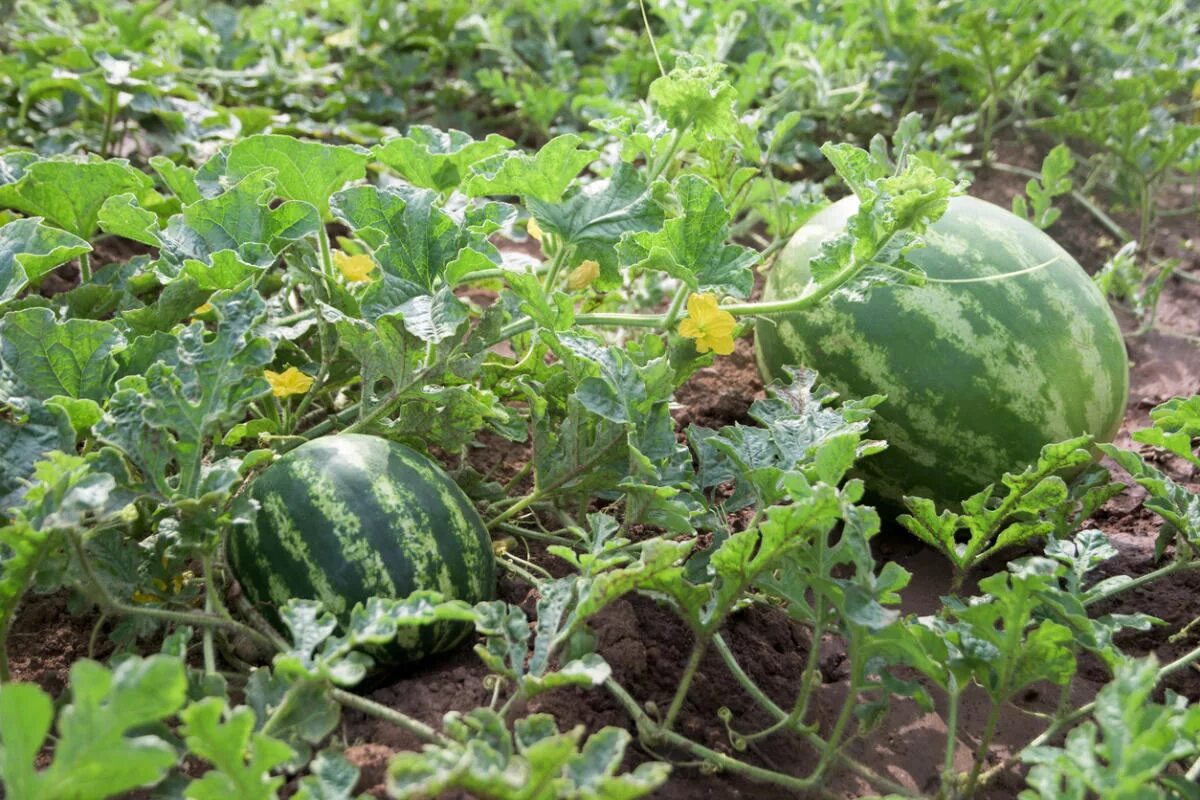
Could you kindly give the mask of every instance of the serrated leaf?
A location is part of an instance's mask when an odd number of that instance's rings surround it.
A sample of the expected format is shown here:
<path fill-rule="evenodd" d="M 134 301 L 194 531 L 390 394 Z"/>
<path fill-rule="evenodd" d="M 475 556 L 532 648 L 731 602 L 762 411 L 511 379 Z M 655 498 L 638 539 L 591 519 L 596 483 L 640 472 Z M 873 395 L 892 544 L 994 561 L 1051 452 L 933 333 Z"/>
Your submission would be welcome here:
<path fill-rule="evenodd" d="M 68 417 L 59 410 L 31 399 L 22 402 L 8 414 L 0 416 L 0 515 L 7 516 L 8 509 L 19 502 L 24 495 L 35 463 L 44 458 L 48 452 L 71 449 L 75 441 Z"/>
<path fill-rule="evenodd" d="M 189 800 L 225 800 L 234 797 L 250 800 L 274 800 L 277 788 L 283 784 L 284 777 L 271 777 L 271 771 L 292 757 L 292 749 L 279 740 L 253 731 L 255 716 L 251 709 L 242 706 L 230 711 L 224 698 L 209 697 L 187 707 L 180 714 L 182 725 L 180 729 L 190 752 L 212 764 L 213 768 L 187 786 L 185 797 Z"/>
<path fill-rule="evenodd" d="M 435 343 L 440 342 L 454 335 L 468 318 L 467 307 L 456 297 L 448 286 L 443 286 L 434 294 L 415 297 L 401 305 L 398 310 L 403 317 L 403 323 L 407 331 L 422 341 Z"/>
<path fill-rule="evenodd" d="M 219 195 L 187 205 L 181 214 L 173 216 L 159 236 L 164 258 L 181 266 L 188 258 L 211 265 L 213 254 L 229 249 L 248 265 L 264 267 L 271 264 L 278 253 L 292 243 L 317 233 L 320 221 L 317 211 L 308 203 L 288 201 L 271 208 L 268 204 L 276 190 L 269 169 L 260 169 L 248 175 Z"/>
<path fill-rule="evenodd" d="M 755 250 L 734 244 L 727 244 L 730 218 L 720 194 L 703 178 L 693 175 L 683 175 L 676 181 L 674 189 L 682 210 L 681 215 L 666 221 L 658 232 L 635 233 L 624 248 L 627 258 L 641 268 L 661 270 L 684 281 L 695 291 L 729 294 L 739 297 L 747 297 L 753 284 L 752 266 L 759 260 Z"/>
<path fill-rule="evenodd" d="M 16 220 L 0 227 L 0 306 L 15 298 L 32 281 L 36 281 L 56 267 L 84 253 L 91 251 L 91 247 L 87 242 L 72 234 L 43 224 L 40 217 Z"/>
<path fill-rule="evenodd" d="M 734 107 L 736 92 L 729 82 L 719 79 L 725 66 L 718 64 L 675 69 L 651 83 L 648 96 L 652 105 L 671 127 L 679 131 L 690 130 L 705 136 L 716 137 L 733 135 L 737 122 Z"/>
<path fill-rule="evenodd" d="M 476 197 L 486 195 L 515 195 L 549 204 L 558 202 L 568 187 L 581 170 L 597 159 L 599 153 L 589 150 L 578 150 L 583 140 L 575 134 L 564 134 L 550 140 L 533 154 L 512 151 L 497 154 L 475 163 L 464 187 L 468 195 Z"/>
<path fill-rule="evenodd" d="M 410 127 L 404 136 L 391 138 L 376 146 L 373 151 L 375 158 L 394 170 L 415 186 L 445 192 L 458 187 L 468 175 L 471 165 L 511 147 L 512 141 L 497 134 L 490 134 L 483 140 L 475 140 L 470 135 L 454 129 L 443 130 L 423 125 L 415 125 Z"/>
<path fill-rule="evenodd" d="M 98 224 L 105 232 L 116 235 L 154 247 L 160 247 L 160 228 L 158 216 L 152 212 L 139 206 L 136 197 L 132 192 L 118 195 L 113 195 L 105 200 L 98 213 Z"/>
<path fill-rule="evenodd" d="M 354 790 L 359 780 L 360 770 L 340 753 L 330 750 L 320 752 L 309 766 L 310 774 L 301 779 L 299 789 L 295 796 L 296 800 L 351 800 L 354 796 Z"/>
<path fill-rule="evenodd" d="M 0 185 L 0 207 L 14 208 L 32 216 L 39 216 L 82 239 L 90 240 L 97 230 L 98 215 L 103 204 L 109 197 L 127 192 L 141 194 L 153 188 L 150 178 L 123 159 L 98 160 L 43 160 L 28 164 L 17 182 Z"/>
<path fill-rule="evenodd" d="M 124 345 L 124 337 L 110 322 L 82 319 L 57 320 L 53 312 L 44 308 L 31 308 L 7 314 L 0 325 L 0 352 L 4 362 L 40 400 L 57 395 L 101 401 L 106 398 L 117 367 L 112 354 Z"/>
<path fill-rule="evenodd" d="M 262 370 L 273 360 L 273 345 L 258 332 L 266 314 L 266 303 L 256 291 L 248 287 L 236 292 L 219 292 L 210 299 L 217 322 L 215 334 L 210 333 L 203 322 L 193 322 L 179 332 L 172 347 L 156 350 L 143 375 L 127 375 L 118 381 L 96 434 L 121 449 L 165 495 L 179 490 L 188 496 L 199 489 L 205 440 L 222 432 L 225 426 L 243 419 L 249 404 L 271 392 Z M 174 459 L 179 466 L 175 487 L 168 486 L 166 466 Z"/>
<path fill-rule="evenodd" d="M 317 210 L 322 220 L 330 218 L 329 200 L 332 194 L 342 188 L 346 183 L 363 179 L 371 153 L 355 145 L 339 146 L 300 140 L 288 135 L 258 134 L 235 142 L 227 157 L 226 174 L 233 181 L 239 180 L 264 168 L 274 169 L 273 183 L 279 195 L 289 200 L 307 203 Z"/>
<path fill-rule="evenodd" d="M 373 255 L 384 271 L 402 280 L 429 291 L 445 273 L 449 264 L 456 259 L 467 244 L 464 229 L 436 205 L 437 194 L 433 191 L 402 186 L 381 189 L 373 187 L 352 187 L 333 196 L 331 204 L 334 215 L 361 233 L 366 228 L 382 237 Z"/>
<path fill-rule="evenodd" d="M 58 737 L 51 766 L 33 777 L 31 765 L 21 770 L 14 761 L 8 764 L 29 787 L 28 797 L 68 797 L 80 800 L 98 800 L 158 782 L 178 758 L 173 748 L 155 734 L 139 733 L 139 729 L 173 715 L 185 702 L 186 680 L 180 660 L 160 655 L 144 658 L 130 658 L 111 671 L 94 661 L 79 660 L 71 669 L 71 703 L 63 708 L 58 721 Z M 31 736 L 45 721 L 46 706 L 25 689 L 17 689 L 16 698 L 33 717 L 12 720 L 31 728 L 17 739 L 25 747 L 33 741 Z M 5 762 L 14 757 L 10 752 L 8 719 L 0 722 L 0 734 L 4 739 Z M 11 685 L 0 688 L 0 705 L 7 706 Z"/>

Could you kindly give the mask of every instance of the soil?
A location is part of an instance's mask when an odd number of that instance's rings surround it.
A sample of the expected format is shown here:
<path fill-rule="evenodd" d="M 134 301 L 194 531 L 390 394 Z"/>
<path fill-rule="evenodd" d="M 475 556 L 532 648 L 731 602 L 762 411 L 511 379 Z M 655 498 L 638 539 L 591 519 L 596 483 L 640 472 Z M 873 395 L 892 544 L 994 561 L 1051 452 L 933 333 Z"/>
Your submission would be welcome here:
<path fill-rule="evenodd" d="M 1129 406 L 1118 443 L 1130 446 L 1129 432 L 1146 424 L 1149 408 L 1173 396 L 1200 393 L 1200 344 L 1200 286 L 1173 277 L 1166 285 L 1155 331 L 1128 339 L 1132 376 Z M 599 651 L 612 667 L 616 679 L 641 699 L 665 708 L 674 692 L 692 644 L 685 626 L 645 597 L 632 597 L 616 602 L 594 622 Z M 936 708 L 928 714 L 909 701 L 895 701 L 880 727 L 851 744 L 851 755 L 906 787 L 921 790 L 935 786 L 945 740 L 944 703 L 936 697 Z M 14 675 L 58 694 L 65 686 L 69 664 L 86 655 L 95 616 L 69 614 L 64 595 L 31 598 L 16 620 L 11 645 Z M 753 607 L 734 615 L 723 633 L 739 661 L 770 697 L 789 706 L 809 648 L 806 632 L 777 609 Z M 490 701 L 480 660 L 468 649 L 422 667 L 370 695 L 376 700 L 435 726 L 447 711 L 465 711 Z M 743 337 L 733 354 L 700 371 L 679 391 L 675 419 L 681 428 L 693 423 L 713 427 L 745 421 L 749 404 L 763 393 L 749 340 Z M 1122 635 L 1118 642 L 1129 652 L 1170 660 L 1196 645 L 1200 630 L 1175 643 L 1169 639 L 1200 614 L 1200 574 L 1179 574 L 1118 597 L 1103 612 L 1151 611 L 1166 623 L 1148 632 Z M 734 753 L 718 709 L 729 707 L 740 730 L 750 731 L 769 723 L 712 652 L 703 662 L 677 729 L 716 751 Z M 1105 574 L 1141 575 L 1155 567 L 1156 518 L 1141 508 L 1142 490 L 1133 489 L 1105 505 L 1090 523 L 1110 536 L 1120 555 L 1103 566 Z M 394 726 L 348 710 L 338 736 L 363 774 L 358 789 L 383 798 L 387 762 L 397 750 L 419 748 L 419 741 Z M 902 531 L 887 528 L 874 543 L 880 560 L 894 560 L 914 575 L 901 604 L 906 613 L 931 613 L 949 588 L 950 574 L 941 558 Z M 522 712 L 551 712 L 563 729 L 582 724 L 590 732 L 609 724 L 632 729 L 629 717 L 605 691 L 562 690 L 534 698 Z M 655 797 L 673 800 L 688 798 L 791 798 L 797 794 L 726 773 L 708 774 L 681 764 Z M 1117 243 L 1087 211 L 1063 199 L 1063 216 L 1050 231 L 1090 273 L 1099 268 Z M 1058 699 L 1056 687 L 1038 685 L 1005 711 L 989 761 L 996 764 L 1042 731 L 1041 721 L 1023 711 L 1050 711 Z M 828 731 L 845 694 L 847 667 L 840 641 L 823 641 L 819 655 L 823 682 L 816 694 L 813 722 Z M 802 777 L 816 765 L 813 751 L 795 736 L 776 734 L 761 739 L 741 758 Z M 1200 258 L 1185 244 L 1192 232 L 1187 216 L 1164 218 L 1157 227 L 1156 252 L 1183 259 L 1179 269 L 1200 273 Z M 957 766 L 968 768 L 988 709 L 981 696 L 968 693 L 960 712 Z M 986 169 L 977 174 L 971 193 L 1008 207 L 1026 179 Z M 525 455 L 499 439 L 478 448 L 477 470 L 512 475 Z M 1073 704 L 1086 703 L 1109 677 L 1100 663 L 1084 663 L 1071 691 Z M 825 787 L 836 797 L 853 798 L 876 793 L 857 775 L 834 771 Z M 499 582 L 499 597 L 532 611 L 536 599 L 528 585 L 506 577 Z M 1184 670 L 1171 677 L 1169 688 L 1200 701 L 1200 671 Z M 1158 465 L 1178 480 L 1200 491 L 1200 474 L 1180 460 L 1164 459 Z M 990 786 L 984 798 L 1015 798 L 1023 779 L 1015 770 Z M 1036 167 L 1041 155 L 1001 146 L 1003 160 Z M 630 748 L 625 766 L 673 754 Z M 535 550 L 531 557 L 554 571 L 553 559 Z"/>

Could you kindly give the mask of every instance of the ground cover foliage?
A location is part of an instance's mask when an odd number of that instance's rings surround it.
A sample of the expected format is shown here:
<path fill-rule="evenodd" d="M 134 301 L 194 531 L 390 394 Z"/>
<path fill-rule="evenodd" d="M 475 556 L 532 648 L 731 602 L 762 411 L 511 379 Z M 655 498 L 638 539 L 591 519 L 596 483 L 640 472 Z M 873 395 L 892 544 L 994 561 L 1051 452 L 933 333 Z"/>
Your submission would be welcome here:
<path fill-rule="evenodd" d="M 1200 17 L 1184 3 L 848 1 L 823 5 L 491 2 L 17 3 L 0 4 L 0 449 L 0 777 L 10 798 L 190 797 L 357 797 L 358 769 L 341 753 L 336 732 L 345 712 L 373 714 L 424 743 L 390 761 L 387 793 L 418 798 L 456 789 L 493 798 L 647 797 L 679 770 L 714 770 L 819 797 L 835 772 L 852 771 L 882 796 L 973 797 L 1015 770 L 1025 770 L 1022 798 L 1199 796 L 1200 703 L 1162 686 L 1200 661 L 1199 647 L 1168 663 L 1124 652 L 1120 632 L 1152 629 L 1155 609 L 1100 614 L 1109 600 L 1200 565 L 1200 494 L 1162 468 L 1165 459 L 1200 467 L 1200 400 L 1182 396 L 1155 407 L 1132 449 L 1075 439 L 1056 443 L 953 511 L 913 497 L 899 524 L 944 556 L 955 583 L 934 614 L 900 613 L 909 571 L 872 551 L 883 524 L 852 468 L 884 447 L 869 426 L 882 397 L 837 398 L 803 369 L 753 403 L 740 423 L 678 429 L 670 411 L 685 381 L 729 352 L 754 319 L 924 279 L 905 255 L 980 169 L 1017 171 L 1030 181 L 1013 210 L 1054 234 L 1062 203 L 1080 202 L 1121 246 L 1096 281 L 1149 332 L 1165 284 L 1196 278 L 1153 247 L 1165 215 L 1198 211 L 1173 199 L 1200 172 Z M 300 598 L 282 610 L 287 636 L 261 623 L 234 592 L 224 544 L 254 512 L 243 489 L 276 456 L 315 436 L 347 431 L 378 434 L 437 456 L 482 511 L 504 571 L 536 590 L 530 607 L 499 599 L 470 606 L 428 592 L 364 604 L 341 630 L 320 604 Z M 372 663 L 362 650 L 439 619 L 472 623 L 492 702 L 429 724 L 359 693 Z M 593 631 L 604 610 L 635 594 L 651 598 L 687 628 L 691 650 L 669 703 L 654 703 L 615 678 Z M 9 677 L 8 633 L 29 595 L 60 590 L 99 615 L 88 648 L 112 655 L 78 660 L 60 697 Z M 909 787 L 850 752 L 901 701 L 946 712 L 937 785 Z M 789 303 L 757 304 L 754 278 L 809 215 L 851 190 L 862 209 L 813 263 L 814 291 Z M 729 642 L 729 621 L 752 606 L 782 609 L 812 640 L 785 702 L 759 687 Z M 717 749 L 677 725 L 704 657 L 715 653 L 768 722 L 763 728 L 721 708 L 728 747 Z M 1153 572 L 1098 577 L 1117 551 L 1090 517 L 1135 484 L 1160 522 Z M 1005 709 L 1028 688 L 1050 684 L 1062 697 L 1033 740 L 997 762 L 988 757 Z M 585 731 L 526 708 L 534 697 L 578 689 L 612 695 L 629 724 Z M 848 683 L 830 725 L 813 723 L 822 640 L 845 646 Z M 783 732 L 811 746 L 809 762 L 782 768 L 757 757 L 756 742 Z M 511 473 L 477 470 L 472 453 L 501 441 L 530 455 Z M 981 732 L 966 741 L 957 732 L 959 702 L 981 689 L 989 708 Z M 1000 141 L 1034 141 L 1045 160 L 1037 172 L 997 160 Z M 1092 701 L 1070 702 L 1081 660 L 1101 663 L 1107 682 Z"/>

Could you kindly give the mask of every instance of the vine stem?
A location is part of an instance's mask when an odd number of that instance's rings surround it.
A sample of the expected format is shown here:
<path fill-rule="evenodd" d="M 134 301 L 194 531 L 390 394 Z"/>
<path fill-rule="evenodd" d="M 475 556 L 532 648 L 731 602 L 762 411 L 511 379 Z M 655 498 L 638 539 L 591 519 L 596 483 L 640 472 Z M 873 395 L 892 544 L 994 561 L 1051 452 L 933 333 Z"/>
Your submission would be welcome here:
<path fill-rule="evenodd" d="M 85 252 L 79 254 L 78 259 L 80 274 L 80 283 L 87 283 L 91 281 L 92 277 L 92 272 L 90 262 L 89 254 Z"/>
<path fill-rule="evenodd" d="M 608 443 L 598 450 L 593 457 L 578 465 L 557 478 L 545 487 L 535 487 L 533 491 L 487 522 L 486 526 L 490 528 L 507 521 L 586 471 L 616 445 L 625 438 L 625 430 L 620 430 Z"/>
<path fill-rule="evenodd" d="M 943 771 L 943 782 L 953 777 L 953 765 L 957 742 L 957 731 L 958 715 L 961 693 L 957 685 L 957 681 L 953 674 L 949 674 L 948 709 L 946 722 L 947 732 L 946 736 L 947 740 L 944 756 Z"/>
<path fill-rule="evenodd" d="M 719 308 L 735 317 L 782 314 L 808 309 L 823 300 L 862 269 L 863 265 L 857 258 L 853 260 L 811 293 L 799 297 L 773 301 L 727 304 Z M 600 327 L 618 327 L 665 328 L 668 321 L 668 314 L 610 313 L 576 314 L 576 325 Z M 511 323 L 503 328 L 497 336 L 496 343 L 533 329 L 537 325 L 533 319 L 528 317 Z"/>
<path fill-rule="evenodd" d="M 330 696 L 343 706 L 387 721 L 427 742 L 445 745 L 452 744 L 451 740 L 429 726 L 416 719 L 377 702 L 333 686 L 330 690 Z"/>
<path fill-rule="evenodd" d="M 111 135 L 117 111 L 117 99 L 118 91 L 116 87 L 110 86 L 109 89 L 107 106 L 101 144 L 101 155 L 105 158 L 109 157 L 109 149 L 111 142 Z"/>
<path fill-rule="evenodd" d="M 1178 560 L 1157 569 L 1108 589 L 1088 599 L 1083 604 L 1085 608 L 1109 599 L 1128 590 L 1153 582 L 1176 572 L 1200 567 L 1200 559 L 1194 560 Z"/>
<path fill-rule="evenodd" d="M 518 526 L 507 523 L 498 523 L 495 527 L 502 532 L 530 540 L 560 545 L 574 549 L 580 549 L 580 543 L 569 539 L 552 534 L 538 531 L 530 531 Z"/>
<path fill-rule="evenodd" d="M 673 327 L 682 309 L 684 302 L 689 294 L 689 288 L 685 282 L 678 287 L 666 314 L 664 319 L 663 326 L 668 331 Z"/>
<path fill-rule="evenodd" d="M 742 667 L 719 632 L 713 636 L 712 643 L 735 679 L 759 705 L 782 722 L 788 721 L 790 715 L 764 693 Z M 883 790 L 895 795 L 906 797 L 921 797 L 904 786 L 872 770 L 843 752 L 838 751 L 835 756 L 843 766 Z M 803 727 L 796 727 L 792 725 L 792 730 L 802 736 L 813 746 L 820 747 L 824 743 L 819 736 Z"/>
<path fill-rule="evenodd" d="M 214 597 L 216 593 L 213 569 L 213 556 L 207 552 L 202 558 L 202 569 L 205 581 L 205 613 L 215 616 Z M 203 656 L 206 675 L 212 675 L 216 673 L 216 663 L 213 639 L 213 629 L 207 626 L 203 630 Z"/>
<path fill-rule="evenodd" d="M 141 616 L 166 622 L 208 628 L 221 628 L 242 634 L 263 645 L 274 648 L 272 640 L 253 628 L 230 618 L 228 619 L 203 613 L 175 611 L 170 609 L 146 608 L 127 605 L 113 597 L 99 580 L 83 547 L 81 536 L 76 532 L 66 534 L 83 569 L 87 581 L 94 593 L 94 598 L 102 608 L 103 612 L 117 616 Z"/>
<path fill-rule="evenodd" d="M 828 798 L 834 796 L 818 785 L 816 780 L 809 778 L 798 778 L 779 772 L 748 764 L 699 744 L 677 733 L 661 728 L 642 710 L 635 699 L 621 686 L 610 678 L 603 684 L 633 718 L 643 739 L 653 743 L 658 742 L 667 743 L 688 751 L 693 755 L 719 768 L 744 775 L 754 780 L 776 784 L 797 792 L 818 792 Z"/>
<path fill-rule="evenodd" d="M 673 726 L 691 686 L 707 648 L 709 637 L 705 635 L 698 635 L 676 691 L 669 706 L 662 724 L 663 730 L 670 730 Z"/>
<path fill-rule="evenodd" d="M 1057 721 L 1023 747 L 1016 753 L 982 774 L 979 781 L 980 785 L 985 785 L 1011 767 L 1026 751 L 1044 745 L 1065 729 L 1091 714 L 1097 708 L 1094 700 L 1079 707 Z M 1200 645 L 1160 668 L 1156 680 L 1156 685 L 1168 676 L 1200 660 Z"/>

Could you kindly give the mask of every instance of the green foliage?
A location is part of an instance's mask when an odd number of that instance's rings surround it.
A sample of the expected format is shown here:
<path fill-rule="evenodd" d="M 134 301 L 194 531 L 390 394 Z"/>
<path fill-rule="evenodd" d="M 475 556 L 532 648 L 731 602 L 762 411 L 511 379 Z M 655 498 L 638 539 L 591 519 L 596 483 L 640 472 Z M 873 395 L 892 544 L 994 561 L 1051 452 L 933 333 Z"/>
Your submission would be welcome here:
<path fill-rule="evenodd" d="M 629 745 L 802 792 L 818 791 L 840 763 L 879 783 L 844 745 L 887 718 L 894 697 L 954 709 L 970 683 L 983 687 L 989 716 L 1038 680 L 1069 686 L 1082 653 L 1097 653 L 1116 677 L 1063 745 L 1026 748 L 1032 796 L 1184 792 L 1179 763 L 1195 777 L 1196 706 L 1150 699 L 1171 668 L 1130 660 L 1115 633 L 1155 623 L 1148 615 L 1089 612 L 1136 583 L 1128 574 L 1092 579 L 1116 550 L 1100 532 L 1078 529 L 1118 488 L 1099 467 L 1062 479 L 1091 458 L 1084 439 L 1048 446 L 1037 464 L 945 512 L 915 497 L 904 523 L 964 573 L 1003 549 L 1047 539 L 1045 553 L 980 579 L 978 597 L 949 596 L 924 618 L 900 613 L 908 572 L 871 554 L 881 519 L 863 503 L 854 465 L 885 445 L 868 437 L 875 397 L 836 401 L 808 371 L 754 403 L 734 425 L 678 428 L 672 409 L 687 378 L 713 361 L 675 333 L 690 293 L 712 293 L 738 318 L 768 312 L 750 302 L 755 269 L 825 200 L 829 165 L 861 201 L 860 211 L 812 264 L 817 299 L 924 277 L 904 258 L 962 185 L 971 152 L 1033 120 L 1056 144 L 1014 208 L 1045 228 L 1076 171 L 1089 198 L 1112 195 L 1139 212 L 1143 253 L 1163 186 L 1200 168 L 1187 93 L 1195 82 L 1193 8 L 1167 3 L 971 4 L 845 0 L 797 11 L 788 3 L 670 4 L 413 1 L 400 16 L 381 3 L 29 3 L 0 13 L 0 495 L 0 647 L 28 589 L 65 587 L 103 613 L 95 634 L 118 644 L 111 666 L 76 663 L 53 737 L 55 700 L 0 673 L 0 778 L 9 797 L 106 797 L 142 788 L 159 796 L 275 798 L 289 775 L 298 798 L 353 798 L 359 772 L 328 745 L 346 706 L 395 724 L 424 744 L 392 761 L 388 789 L 400 798 L 458 791 L 485 797 L 640 797 L 663 785 L 670 768 L 657 760 L 622 773 Z M 222 554 L 228 532 L 254 512 L 243 488 L 262 466 L 303 440 L 346 429 L 375 432 L 445 458 L 497 537 L 497 555 L 531 603 L 442 603 L 434 592 L 369 600 L 344 627 L 303 597 L 283 609 L 291 641 L 260 629 L 232 603 Z M 361 684 L 374 650 L 414 627 L 441 620 L 473 623 L 493 703 L 444 718 L 440 731 L 342 688 Z M 669 700 L 617 680 L 591 626 L 633 594 L 649 596 L 690 630 L 693 650 Z M 759 687 L 723 641 L 747 606 L 781 608 L 811 636 L 806 661 L 790 686 Z M 1105 445 L 1162 518 L 1163 571 L 1193 568 L 1200 529 L 1196 496 L 1164 463 Z M 721 713 L 730 747 L 677 724 L 713 648 L 743 687 L 751 714 Z M 532 697 L 563 690 L 608 693 L 632 721 L 629 729 L 561 730 L 550 716 L 521 710 Z M 1139 265 L 1130 244 L 1099 275 L 1100 286 L 1147 321 L 1174 265 Z M 1135 441 L 1196 465 L 1197 399 L 1179 398 L 1159 407 Z M 844 701 L 832 727 L 815 725 L 821 644 L 845 643 Z M 476 471 L 494 436 L 529 444 L 528 492 Z M 800 737 L 816 758 L 780 771 L 743 751 L 765 734 Z M 992 735 L 984 734 L 969 775 L 943 774 L 943 796 L 972 794 Z M 264 374 L 301 372 L 299 393 L 273 392 Z M 62 293 L 52 271 L 77 259 L 82 284 Z M 165 636 L 162 656 L 130 656 L 149 634 Z M 222 672 L 270 663 L 231 679 L 245 705 L 231 703 Z M 540 248 L 513 229 L 518 219 L 537 221 Z M 1066 705 L 1045 721 L 1058 731 L 1074 724 Z M 596 262 L 593 281 L 565 280 L 583 262 Z M 545 545 L 546 558 L 523 559 L 525 539 Z"/>
<path fill-rule="evenodd" d="M 30 216 L 43 217 L 46 221 L 83 240 L 90 240 L 97 230 L 100 209 L 109 197 L 127 192 L 142 195 L 151 189 L 151 180 L 124 160 L 96 160 L 34 160 L 6 175 L 0 175 L 0 208 L 12 208 Z M 13 164 L 11 153 L 6 161 Z"/>
<path fill-rule="evenodd" d="M 253 732 L 255 716 L 251 709 L 244 707 L 228 712 L 226 701 L 220 698 L 210 697 L 190 705 L 179 714 L 182 722 L 180 731 L 189 750 L 212 765 L 212 769 L 190 783 L 186 791 L 187 797 L 197 800 L 215 800 L 234 796 L 258 800 L 271 800 L 285 780 L 281 777 L 271 777 L 270 772 L 284 763 L 293 753 L 287 745 L 261 733 Z"/>
<path fill-rule="evenodd" d="M 185 701 L 186 680 L 181 662 L 163 655 L 125 660 L 113 671 L 93 661 L 79 661 L 71 668 L 71 702 L 60 712 L 53 760 L 45 770 L 35 771 L 34 760 L 43 746 L 54 717 L 52 699 L 33 684 L 8 683 L 0 689 L 0 775 L 9 794 L 22 797 L 103 798 L 157 783 L 177 761 L 174 747 L 157 734 L 144 732 L 145 727 L 166 719 L 178 711 Z"/>
<path fill-rule="evenodd" d="M 1138 333 L 1144 333 L 1152 329 L 1156 319 L 1158 303 L 1163 290 L 1179 263 L 1176 259 L 1145 265 L 1136 257 L 1140 246 L 1137 241 L 1129 241 L 1109 258 L 1093 278 L 1097 286 L 1105 296 L 1124 305 L 1140 322 Z"/>
<path fill-rule="evenodd" d="M 953 564 L 959 581 L 976 566 L 1002 550 L 1022 545 L 1030 540 L 1052 536 L 1062 538 L 1074 531 L 1106 501 L 1125 487 L 1107 481 L 1107 471 L 1100 468 L 1089 468 L 1082 477 L 1069 484 L 1062 476 L 1087 467 L 1093 460 L 1090 437 L 1085 436 L 1045 446 L 1035 463 L 1020 473 L 1006 473 L 1001 480 L 1001 489 L 990 485 L 962 501 L 962 514 L 946 508 L 939 513 L 931 500 L 919 497 L 904 497 L 908 512 L 897 519 L 910 532 L 939 551 Z"/>
<path fill-rule="evenodd" d="M 450 712 L 442 723 L 451 740 L 440 746 L 428 746 L 420 753 L 405 753 L 395 759 L 389 769 L 388 789 L 391 796 L 401 798 L 432 796 L 452 789 L 464 790 L 477 797 L 499 800 L 536 800 L 563 797 L 634 798 L 647 796 L 667 780 L 668 766 L 658 762 L 643 763 L 630 773 L 616 774 L 630 739 L 629 732 L 608 726 L 585 738 L 582 725 L 561 733 L 550 714 L 536 714 L 517 721 L 510 731 L 504 720 L 492 710 L 481 707 L 465 714 Z"/>
<path fill-rule="evenodd" d="M 1200 754 L 1200 706 L 1188 705 L 1185 699 L 1168 691 L 1166 702 L 1161 704 L 1150 699 L 1158 678 L 1157 660 L 1152 656 L 1141 660 L 1131 660 L 1117 668 L 1115 678 L 1098 692 L 1092 718 L 1070 731 L 1062 747 L 1042 746 L 1028 750 L 1023 759 L 1033 765 L 1028 781 L 1031 788 L 1021 793 L 1022 800 L 1045 798 L 1081 798 L 1097 793 L 1114 798 L 1166 798 L 1184 793 L 1187 779 L 1169 773 L 1171 764 Z"/>
<path fill-rule="evenodd" d="M 67 232 L 45 225 L 37 217 L 14 220 L 0 228 L 0 306 L 16 298 L 29 283 L 35 283 L 57 266 L 91 249 L 87 242 Z"/>
<path fill-rule="evenodd" d="M 1075 164 L 1068 148 L 1060 143 L 1047 154 L 1042 163 L 1040 178 L 1031 179 L 1025 186 L 1029 201 L 1027 205 L 1025 198 L 1019 195 L 1013 198 L 1013 212 L 1023 218 L 1028 219 L 1043 230 L 1049 227 L 1061 216 L 1061 210 L 1052 207 L 1053 198 L 1071 192 L 1072 182 L 1069 176 Z"/>

